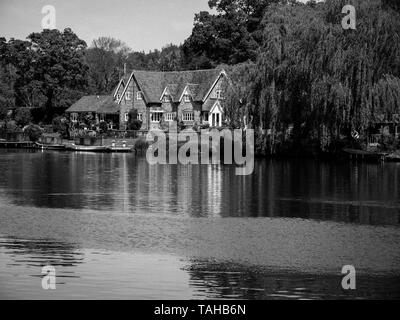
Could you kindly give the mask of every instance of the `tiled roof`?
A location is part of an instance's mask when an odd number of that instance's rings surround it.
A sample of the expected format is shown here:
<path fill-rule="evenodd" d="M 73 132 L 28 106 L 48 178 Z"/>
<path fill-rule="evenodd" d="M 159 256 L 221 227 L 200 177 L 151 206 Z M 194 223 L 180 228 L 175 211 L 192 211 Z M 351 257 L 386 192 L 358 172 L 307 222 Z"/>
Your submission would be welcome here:
<path fill-rule="evenodd" d="M 207 93 L 215 81 L 222 70 L 218 69 L 211 69 L 209 70 L 188 71 L 172 72 L 160 72 L 138 71 L 136 70 L 132 72 L 148 103 L 159 103 L 161 95 L 167 86 L 175 102 L 178 101 L 181 96 L 184 89 L 188 84 L 194 101 L 201 101 Z"/>
<path fill-rule="evenodd" d="M 99 96 L 93 95 L 95 96 L 85 96 L 80 99 L 76 102 L 69 108 L 65 111 L 69 113 L 76 112 L 85 112 L 108 113 L 118 113 L 119 107 L 114 101 L 112 96 Z"/>

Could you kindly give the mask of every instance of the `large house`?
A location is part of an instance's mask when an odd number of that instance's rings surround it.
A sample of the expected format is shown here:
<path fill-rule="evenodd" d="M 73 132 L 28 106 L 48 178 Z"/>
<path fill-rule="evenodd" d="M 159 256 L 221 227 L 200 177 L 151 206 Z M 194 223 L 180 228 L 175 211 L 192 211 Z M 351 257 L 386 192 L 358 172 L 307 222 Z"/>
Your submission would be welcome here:
<path fill-rule="evenodd" d="M 132 109 L 136 109 L 138 119 L 142 121 L 141 131 L 160 127 L 160 121 L 167 122 L 177 121 L 182 122 L 186 126 L 208 124 L 212 127 L 217 127 L 222 125 L 224 115 L 222 105 L 223 96 L 227 81 L 227 76 L 224 70 L 220 69 L 173 72 L 162 72 L 134 71 L 128 76 L 123 77 L 111 96 L 85 96 L 70 107 L 66 112 L 69 113 L 72 121 L 77 121 L 88 114 L 99 122 L 103 121 L 114 124 L 117 129 L 125 130 L 129 117 L 129 113 Z"/>

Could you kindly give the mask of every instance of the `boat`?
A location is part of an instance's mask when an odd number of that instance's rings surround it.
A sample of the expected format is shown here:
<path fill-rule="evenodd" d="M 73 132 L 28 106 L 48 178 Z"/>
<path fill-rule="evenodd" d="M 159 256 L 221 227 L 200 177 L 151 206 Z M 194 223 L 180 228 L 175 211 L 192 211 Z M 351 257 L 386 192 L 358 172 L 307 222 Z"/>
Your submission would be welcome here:
<path fill-rule="evenodd" d="M 387 160 L 385 161 L 392 162 L 400 162 L 400 154 L 394 153 L 387 155 L 385 159 Z"/>
<path fill-rule="evenodd" d="M 345 148 L 341 150 L 350 156 L 351 158 L 367 160 L 384 160 L 387 154 L 386 153 L 369 151 L 362 150 L 349 148 Z"/>
<path fill-rule="evenodd" d="M 108 150 L 109 149 L 105 146 L 88 146 L 71 144 L 66 147 L 67 151 L 68 150 L 84 152 L 107 152 Z"/>
<path fill-rule="evenodd" d="M 66 150 L 66 145 L 60 144 L 47 144 L 35 143 L 35 147 L 42 150 L 51 150 L 62 151 Z"/>

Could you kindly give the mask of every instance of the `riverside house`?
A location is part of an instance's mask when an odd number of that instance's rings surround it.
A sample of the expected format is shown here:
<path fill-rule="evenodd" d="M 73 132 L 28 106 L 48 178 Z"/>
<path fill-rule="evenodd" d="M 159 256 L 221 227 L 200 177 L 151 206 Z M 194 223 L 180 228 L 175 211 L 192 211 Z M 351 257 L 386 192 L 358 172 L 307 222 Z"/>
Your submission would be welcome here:
<path fill-rule="evenodd" d="M 70 114 L 70 118 L 73 122 L 77 122 L 81 119 L 90 115 L 96 122 L 105 121 L 116 129 L 126 130 L 130 110 L 136 109 L 138 120 L 142 121 L 141 130 L 159 128 L 161 122 L 170 122 L 174 121 L 183 122 L 184 126 L 203 125 L 207 124 L 211 127 L 217 127 L 222 126 L 224 114 L 222 104 L 225 85 L 227 81 L 227 76 L 224 70 L 220 69 L 172 72 L 132 71 L 130 75 L 122 78 L 111 96 L 84 96 L 65 111 Z"/>

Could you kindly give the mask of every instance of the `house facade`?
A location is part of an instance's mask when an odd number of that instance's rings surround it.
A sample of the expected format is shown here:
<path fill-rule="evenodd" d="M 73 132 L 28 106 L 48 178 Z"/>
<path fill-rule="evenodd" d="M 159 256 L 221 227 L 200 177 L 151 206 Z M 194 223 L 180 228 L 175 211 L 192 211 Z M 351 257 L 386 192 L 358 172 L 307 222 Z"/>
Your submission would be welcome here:
<path fill-rule="evenodd" d="M 132 71 L 129 75 L 122 78 L 111 96 L 100 97 L 96 100 L 94 96 L 84 97 L 78 101 L 67 110 L 72 121 L 77 121 L 87 112 L 91 112 L 97 121 L 110 121 L 118 122 L 117 126 L 121 130 L 126 130 L 129 119 L 130 110 L 136 110 L 138 120 L 142 121 L 141 130 L 148 130 L 161 127 L 166 124 L 173 122 L 183 123 L 184 126 L 205 125 L 212 127 L 222 126 L 224 119 L 222 103 L 224 99 L 224 90 L 228 80 L 225 71 L 221 69 L 206 70 L 173 72 Z"/>

